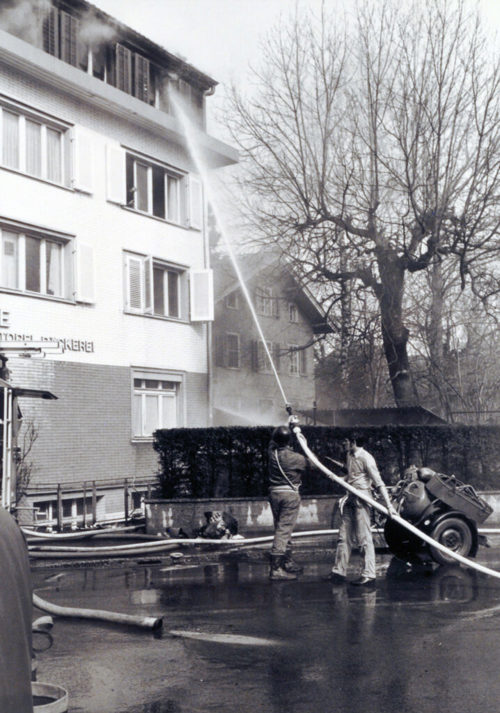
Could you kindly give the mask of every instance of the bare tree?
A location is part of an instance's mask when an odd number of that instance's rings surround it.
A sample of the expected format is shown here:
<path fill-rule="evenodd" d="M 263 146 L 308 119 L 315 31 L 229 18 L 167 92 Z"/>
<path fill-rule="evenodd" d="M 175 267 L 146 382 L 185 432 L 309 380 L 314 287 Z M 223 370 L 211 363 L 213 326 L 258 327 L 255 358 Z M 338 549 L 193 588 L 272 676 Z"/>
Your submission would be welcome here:
<path fill-rule="evenodd" d="M 378 305 L 383 346 L 395 402 L 402 406 L 418 401 L 408 359 L 409 328 L 405 320 L 405 299 L 419 272 L 433 270 L 441 263 L 458 274 L 462 290 L 466 287 L 487 304 L 500 290 L 498 256 L 500 149 L 500 60 L 485 38 L 478 15 L 462 0 L 432 0 L 403 3 L 393 0 L 374 3 L 361 3 L 351 24 L 341 25 L 329 17 L 297 16 L 276 30 L 265 42 L 261 72 L 256 72 L 256 92 L 247 97 L 233 92 L 232 134 L 243 155 L 242 198 L 256 240 L 275 241 L 308 282 L 315 282 L 324 300 L 341 302 L 342 288 L 370 292 Z M 435 339 L 440 338 L 436 322 Z"/>

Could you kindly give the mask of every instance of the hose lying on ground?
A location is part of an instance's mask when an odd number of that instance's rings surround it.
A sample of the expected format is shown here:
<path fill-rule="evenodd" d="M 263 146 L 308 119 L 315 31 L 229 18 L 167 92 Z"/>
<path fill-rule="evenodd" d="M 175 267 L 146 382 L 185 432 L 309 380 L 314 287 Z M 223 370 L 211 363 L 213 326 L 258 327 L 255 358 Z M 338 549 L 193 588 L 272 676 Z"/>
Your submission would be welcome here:
<path fill-rule="evenodd" d="M 153 630 L 159 630 L 162 626 L 164 620 L 160 617 L 145 617 L 125 614 L 103 610 L 98 610 L 70 607 L 61 606 L 53 604 L 42 599 L 37 594 L 33 593 L 33 605 L 40 610 L 59 616 L 77 618 L 94 619 L 109 622 L 133 626 Z"/>
<path fill-rule="evenodd" d="M 294 426 L 293 430 L 303 451 L 310 461 L 330 479 L 386 516 L 389 516 L 387 508 L 367 495 L 363 492 L 355 488 L 340 477 L 336 475 L 320 462 L 313 452 L 309 448 L 306 439 L 298 426 Z M 442 552 L 468 567 L 488 575 L 500 579 L 500 573 L 471 560 L 451 550 L 410 523 L 398 515 L 393 515 L 392 519 L 413 534 Z"/>

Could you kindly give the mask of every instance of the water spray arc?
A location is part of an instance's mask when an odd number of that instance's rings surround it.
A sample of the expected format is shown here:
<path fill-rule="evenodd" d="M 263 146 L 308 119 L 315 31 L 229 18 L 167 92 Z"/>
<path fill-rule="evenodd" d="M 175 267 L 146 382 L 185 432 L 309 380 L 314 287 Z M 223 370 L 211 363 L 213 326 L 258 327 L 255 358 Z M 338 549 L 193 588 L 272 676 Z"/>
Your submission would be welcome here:
<path fill-rule="evenodd" d="M 207 202 L 211 208 L 222 237 L 245 299 L 249 307 L 251 314 L 270 364 L 286 409 L 290 407 L 260 323 L 251 297 L 247 287 L 226 230 L 212 190 L 210 181 L 205 163 L 201 157 L 192 123 L 189 118 L 188 113 L 184 110 L 182 97 L 172 91 L 171 98 L 173 109 L 178 121 L 182 128 L 190 156 L 201 178 L 204 188 Z"/>

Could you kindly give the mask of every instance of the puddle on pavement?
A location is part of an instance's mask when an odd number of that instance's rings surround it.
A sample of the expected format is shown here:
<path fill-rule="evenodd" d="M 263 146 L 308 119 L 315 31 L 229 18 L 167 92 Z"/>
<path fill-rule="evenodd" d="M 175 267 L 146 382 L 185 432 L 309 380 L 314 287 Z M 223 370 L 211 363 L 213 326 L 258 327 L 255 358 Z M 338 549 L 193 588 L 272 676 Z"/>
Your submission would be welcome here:
<path fill-rule="evenodd" d="M 459 567 L 411 570 L 398 561 L 382 560 L 376 589 L 367 591 L 348 586 L 334 587 L 320 580 L 328 565 L 312 564 L 297 582 L 268 582 L 265 564 L 236 564 L 167 570 L 162 565 L 108 569 L 65 570 L 60 577 L 36 571 L 35 586 L 53 603 L 164 617 L 162 635 L 105 624 L 57 618 L 53 630 L 54 646 L 39 656 L 38 679 L 64 686 L 69 691 L 70 713 L 203 713 L 207 711 L 248 713 L 379 712 L 452 713 L 474 711 L 497 713 L 500 690 L 496 665 L 500 652 L 500 581 Z M 180 629 L 186 636 L 171 635 Z"/>

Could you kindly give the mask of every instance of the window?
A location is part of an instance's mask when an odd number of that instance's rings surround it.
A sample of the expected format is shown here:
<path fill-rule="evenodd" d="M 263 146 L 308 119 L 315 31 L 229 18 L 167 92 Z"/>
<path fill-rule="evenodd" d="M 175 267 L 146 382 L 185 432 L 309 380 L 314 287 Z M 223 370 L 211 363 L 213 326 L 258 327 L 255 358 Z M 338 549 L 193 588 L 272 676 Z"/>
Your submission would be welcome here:
<path fill-rule="evenodd" d="M 279 308 L 278 299 L 273 296 L 273 287 L 260 287 L 256 288 L 255 299 L 256 309 L 257 313 L 263 316 L 270 316 L 279 317 Z"/>
<path fill-rule="evenodd" d="M 151 164 L 127 153 L 126 160 L 126 173 L 127 205 L 135 209 L 178 224 L 181 222 L 181 189 L 183 177 L 168 170 L 162 166 Z"/>
<path fill-rule="evenodd" d="M 165 374 L 161 373 L 133 372 L 133 397 L 132 424 L 134 437 L 151 437 L 156 429 L 163 428 L 173 428 L 181 425 L 180 408 L 181 410 L 180 391 L 182 383 L 180 375 Z"/>
<path fill-rule="evenodd" d="M 58 505 L 57 500 L 51 500 L 49 501 L 38 501 L 33 503 L 34 509 L 34 518 L 36 523 L 53 524 L 57 524 L 57 511 Z M 84 508 L 84 497 L 69 498 L 64 497 L 62 501 L 62 519 L 66 522 L 83 522 Z M 85 515 L 87 521 L 92 515 L 92 497 L 90 496 L 85 498 Z M 102 503 L 102 495 L 97 501 Z"/>
<path fill-rule="evenodd" d="M 76 66 L 79 53 L 79 42 L 78 19 L 65 11 L 51 7 L 46 14 L 43 23 L 43 49 L 50 54 L 57 57 L 70 64 Z"/>
<path fill-rule="evenodd" d="M 289 373 L 297 375 L 299 374 L 299 356 L 298 345 L 288 345 L 289 353 L 288 358 L 289 356 Z"/>
<path fill-rule="evenodd" d="M 126 310 L 143 314 L 148 314 L 178 319 L 187 319 L 187 273 L 184 268 L 168 265 L 149 256 L 125 254 L 126 288 Z"/>
<path fill-rule="evenodd" d="M 235 309 L 235 310 L 239 309 L 239 295 L 237 291 L 232 292 L 226 296 L 225 300 L 225 304 L 226 308 L 231 309 Z"/>
<path fill-rule="evenodd" d="M 227 367 L 232 368 L 240 368 L 240 338 L 239 334 L 235 333 L 227 333 L 225 336 L 226 358 L 226 363 Z"/>
<path fill-rule="evenodd" d="M 5 226 L 0 226 L 0 289 L 3 288 L 69 299 L 72 295 L 70 275 L 70 241 L 63 241 L 47 236 L 18 231 Z"/>
<path fill-rule="evenodd" d="M 297 323 L 298 321 L 298 311 L 297 307 L 295 303 L 289 303 L 289 321 L 292 323 Z"/>
<path fill-rule="evenodd" d="M 60 184 L 67 184 L 68 178 L 65 168 L 65 157 L 67 150 L 65 138 L 67 133 L 65 128 L 50 124 L 41 118 L 23 113 L 13 108 L 0 107 L 0 140 L 1 148 L 0 155 L 2 165 L 48 181 Z"/>
<path fill-rule="evenodd" d="M 307 375 L 307 350 L 298 346 L 300 345 L 288 345 L 289 355 L 288 353 L 289 361 L 289 373 L 293 375 Z"/>
<path fill-rule="evenodd" d="M 270 373 L 273 371 L 271 362 L 263 343 L 261 340 L 254 342 L 254 370 L 264 373 Z M 266 342 L 268 350 L 271 355 L 276 371 L 279 371 L 280 363 L 280 346 L 278 343 Z"/>

